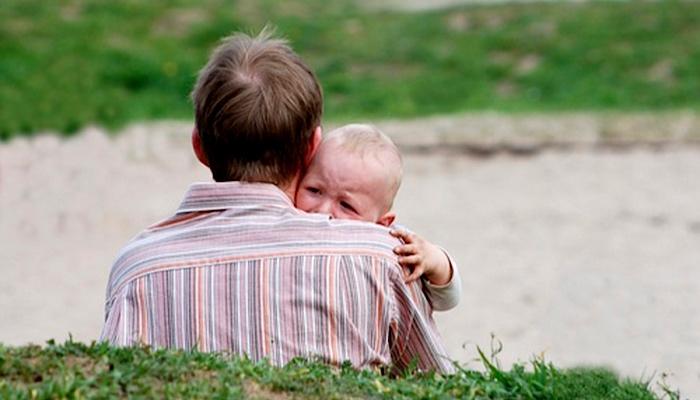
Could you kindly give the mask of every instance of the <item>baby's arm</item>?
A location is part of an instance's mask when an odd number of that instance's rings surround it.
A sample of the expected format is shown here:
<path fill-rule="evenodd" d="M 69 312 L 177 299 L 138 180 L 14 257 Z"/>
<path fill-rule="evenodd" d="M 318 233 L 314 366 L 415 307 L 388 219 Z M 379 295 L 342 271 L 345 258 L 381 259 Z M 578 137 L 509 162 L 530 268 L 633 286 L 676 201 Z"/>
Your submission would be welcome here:
<path fill-rule="evenodd" d="M 408 283 L 422 276 L 425 280 L 425 293 L 436 311 L 441 311 L 453 308 L 458 304 L 461 294 L 461 281 L 456 266 L 452 261 L 446 251 L 422 238 L 414 233 L 403 230 L 393 229 L 390 233 L 404 242 L 402 246 L 397 246 L 394 250 L 399 257 L 399 263 L 406 269 L 412 272 L 405 278 Z"/>
<path fill-rule="evenodd" d="M 424 290 L 426 296 L 430 301 L 434 310 L 439 311 L 445 311 L 456 307 L 460 300 L 461 296 L 461 279 L 458 268 L 452 264 L 452 278 L 449 283 L 442 285 L 434 285 L 428 280 L 425 281 Z"/>

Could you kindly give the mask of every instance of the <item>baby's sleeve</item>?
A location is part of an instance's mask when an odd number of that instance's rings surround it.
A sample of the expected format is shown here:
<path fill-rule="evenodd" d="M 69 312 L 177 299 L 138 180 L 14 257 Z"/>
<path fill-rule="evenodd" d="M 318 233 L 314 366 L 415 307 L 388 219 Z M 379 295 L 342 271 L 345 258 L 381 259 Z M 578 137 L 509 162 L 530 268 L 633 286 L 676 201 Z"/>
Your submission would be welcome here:
<path fill-rule="evenodd" d="M 441 285 L 435 285 L 431 283 L 426 279 L 422 277 L 423 281 L 424 292 L 427 298 L 430 302 L 434 310 L 439 311 L 445 311 L 456 307 L 460 300 L 462 288 L 461 287 L 461 278 L 459 274 L 459 270 L 453 259 L 446 250 L 441 248 L 448 258 L 452 272 L 452 277 L 448 283 Z"/>

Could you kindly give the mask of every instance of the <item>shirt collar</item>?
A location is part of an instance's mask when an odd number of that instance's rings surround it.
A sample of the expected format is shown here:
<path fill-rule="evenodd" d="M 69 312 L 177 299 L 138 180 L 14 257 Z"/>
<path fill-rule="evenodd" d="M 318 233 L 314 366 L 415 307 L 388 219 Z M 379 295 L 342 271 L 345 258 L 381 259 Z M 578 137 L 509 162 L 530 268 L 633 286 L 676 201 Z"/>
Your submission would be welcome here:
<path fill-rule="evenodd" d="M 192 183 L 178 209 L 177 213 L 195 212 L 221 210 L 243 205 L 258 204 L 288 208 L 294 208 L 293 204 L 286 194 L 279 188 L 273 184 L 265 183 L 250 183 L 234 181 L 235 182 L 200 182 Z"/>

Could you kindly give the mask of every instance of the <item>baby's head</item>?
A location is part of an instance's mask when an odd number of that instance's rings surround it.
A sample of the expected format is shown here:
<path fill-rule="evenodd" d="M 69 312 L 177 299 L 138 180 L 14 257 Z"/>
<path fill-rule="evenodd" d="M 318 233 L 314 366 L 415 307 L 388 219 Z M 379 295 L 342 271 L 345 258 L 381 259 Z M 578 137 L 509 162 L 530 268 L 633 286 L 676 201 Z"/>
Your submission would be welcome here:
<path fill-rule="evenodd" d="M 401 182 L 402 172 L 402 161 L 400 153 L 389 137 L 372 125 L 360 124 L 350 124 L 332 131 L 326 135 L 298 189 L 296 197 L 296 205 L 299 209 L 309 212 L 329 214 L 335 218 L 361 220 L 390 226 L 396 216 L 391 210 L 393 202 Z"/>

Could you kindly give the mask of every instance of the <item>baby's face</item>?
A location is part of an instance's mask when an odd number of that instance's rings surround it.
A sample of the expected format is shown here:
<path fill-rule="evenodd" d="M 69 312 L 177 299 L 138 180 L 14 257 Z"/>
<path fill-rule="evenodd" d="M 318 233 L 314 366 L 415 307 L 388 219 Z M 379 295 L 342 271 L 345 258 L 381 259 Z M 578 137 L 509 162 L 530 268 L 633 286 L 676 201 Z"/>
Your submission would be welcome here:
<path fill-rule="evenodd" d="M 296 197 L 296 207 L 307 212 L 327 214 L 339 219 L 350 219 L 381 223 L 388 226 L 383 219 L 387 214 L 385 209 L 390 199 L 388 199 L 390 183 L 382 169 L 381 163 L 372 156 L 363 157 L 352 152 L 345 150 L 334 143 L 323 142 L 300 184 Z"/>

